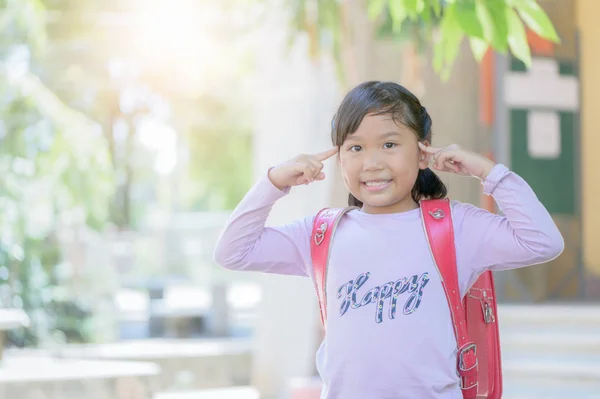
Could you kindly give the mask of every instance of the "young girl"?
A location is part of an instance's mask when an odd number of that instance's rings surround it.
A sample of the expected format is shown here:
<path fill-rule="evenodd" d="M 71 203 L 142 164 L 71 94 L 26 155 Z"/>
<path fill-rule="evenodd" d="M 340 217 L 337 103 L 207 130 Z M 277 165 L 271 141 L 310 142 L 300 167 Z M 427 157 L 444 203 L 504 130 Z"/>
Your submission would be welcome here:
<path fill-rule="evenodd" d="M 234 211 L 215 249 L 215 261 L 226 268 L 314 277 L 310 253 L 310 241 L 314 216 L 278 227 L 264 227 L 273 203 L 289 193 L 291 187 L 324 179 L 323 162 L 335 156 L 340 163 L 345 184 L 350 193 L 349 204 L 360 208 L 348 212 L 339 223 L 331 247 L 326 285 L 327 299 L 327 333 L 317 353 L 317 367 L 323 381 L 322 399 L 460 399 L 462 395 L 456 370 L 457 345 L 446 297 L 429 249 L 420 214 L 419 200 L 445 198 L 447 189 L 430 168 L 480 179 L 485 193 L 493 196 L 505 216 L 495 215 L 469 204 L 452 201 L 452 212 L 461 297 L 483 271 L 519 268 L 552 260 L 563 251 L 563 240 L 550 215 L 524 180 L 504 166 L 454 145 L 442 149 L 430 147 L 432 119 L 415 96 L 397 83 L 368 82 L 358 86 L 348 93 L 335 115 L 332 127 L 333 148 L 315 155 L 300 155 L 269 170 L 254 186 Z M 401 292 L 393 310 L 376 306 L 381 285 L 401 281 L 410 281 L 410 289 Z M 383 307 L 390 307 L 390 301 L 385 301 Z"/>

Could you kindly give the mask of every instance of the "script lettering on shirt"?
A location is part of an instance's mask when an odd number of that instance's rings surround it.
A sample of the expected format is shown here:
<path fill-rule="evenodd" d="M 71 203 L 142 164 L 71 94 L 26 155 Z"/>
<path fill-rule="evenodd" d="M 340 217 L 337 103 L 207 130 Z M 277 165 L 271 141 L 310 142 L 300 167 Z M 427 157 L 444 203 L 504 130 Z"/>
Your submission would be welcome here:
<path fill-rule="evenodd" d="M 383 320 L 383 313 L 386 306 L 389 319 L 395 319 L 399 297 L 403 294 L 409 294 L 403 306 L 403 314 L 408 315 L 414 313 L 418 308 L 421 302 L 423 294 L 423 290 L 429 281 L 429 277 L 427 272 L 409 277 L 405 277 L 376 286 L 365 292 L 359 301 L 360 294 L 359 291 L 371 277 L 370 271 L 362 274 L 344 284 L 337 290 L 337 299 L 342 299 L 340 306 L 340 316 L 346 314 L 349 309 L 357 309 L 370 304 L 375 304 L 375 322 L 380 324 Z"/>

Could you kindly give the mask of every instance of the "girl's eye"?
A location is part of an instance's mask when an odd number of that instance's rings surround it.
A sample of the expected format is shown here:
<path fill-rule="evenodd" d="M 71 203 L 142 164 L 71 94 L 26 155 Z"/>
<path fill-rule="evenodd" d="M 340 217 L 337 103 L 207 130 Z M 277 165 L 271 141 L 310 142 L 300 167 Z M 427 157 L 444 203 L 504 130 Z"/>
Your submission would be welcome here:
<path fill-rule="evenodd" d="M 349 150 L 353 152 L 359 152 L 362 148 L 362 147 L 358 145 L 356 145 L 349 147 Z"/>
<path fill-rule="evenodd" d="M 396 147 L 396 144 L 394 143 L 385 143 L 383 147 L 386 149 L 390 149 Z"/>

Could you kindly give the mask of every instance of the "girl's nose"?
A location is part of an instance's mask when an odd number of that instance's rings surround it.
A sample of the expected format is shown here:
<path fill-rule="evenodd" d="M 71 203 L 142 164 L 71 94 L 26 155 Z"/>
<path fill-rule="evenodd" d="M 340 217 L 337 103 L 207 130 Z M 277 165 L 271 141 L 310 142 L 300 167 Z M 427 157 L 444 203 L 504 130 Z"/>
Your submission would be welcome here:
<path fill-rule="evenodd" d="M 363 164 L 363 169 L 366 171 L 378 170 L 382 169 L 382 165 L 381 158 L 376 150 L 371 152 L 367 153 L 366 152 Z"/>

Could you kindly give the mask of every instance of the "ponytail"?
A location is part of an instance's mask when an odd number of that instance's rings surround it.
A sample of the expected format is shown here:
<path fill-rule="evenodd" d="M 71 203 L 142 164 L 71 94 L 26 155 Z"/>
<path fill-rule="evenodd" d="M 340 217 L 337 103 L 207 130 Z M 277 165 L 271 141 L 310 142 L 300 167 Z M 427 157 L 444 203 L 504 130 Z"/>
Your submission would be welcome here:
<path fill-rule="evenodd" d="M 439 177 L 431 169 L 427 168 L 419 170 L 416 182 L 411 191 L 411 196 L 416 203 L 423 199 L 441 199 L 447 196 L 447 189 Z M 416 130 L 419 136 L 431 142 L 431 134 L 432 120 L 425 107 L 420 106 L 420 113 L 419 118 L 422 130 L 420 131 Z"/>
<path fill-rule="evenodd" d="M 423 199 L 441 199 L 447 196 L 447 189 L 439 177 L 427 167 L 426 169 L 420 169 L 418 173 L 417 179 L 411 191 L 411 196 L 416 203 Z"/>
<path fill-rule="evenodd" d="M 361 208 L 362 208 L 363 204 L 363 203 L 356 198 L 351 194 L 349 194 L 349 197 L 348 202 L 349 206 L 355 206 Z"/>

